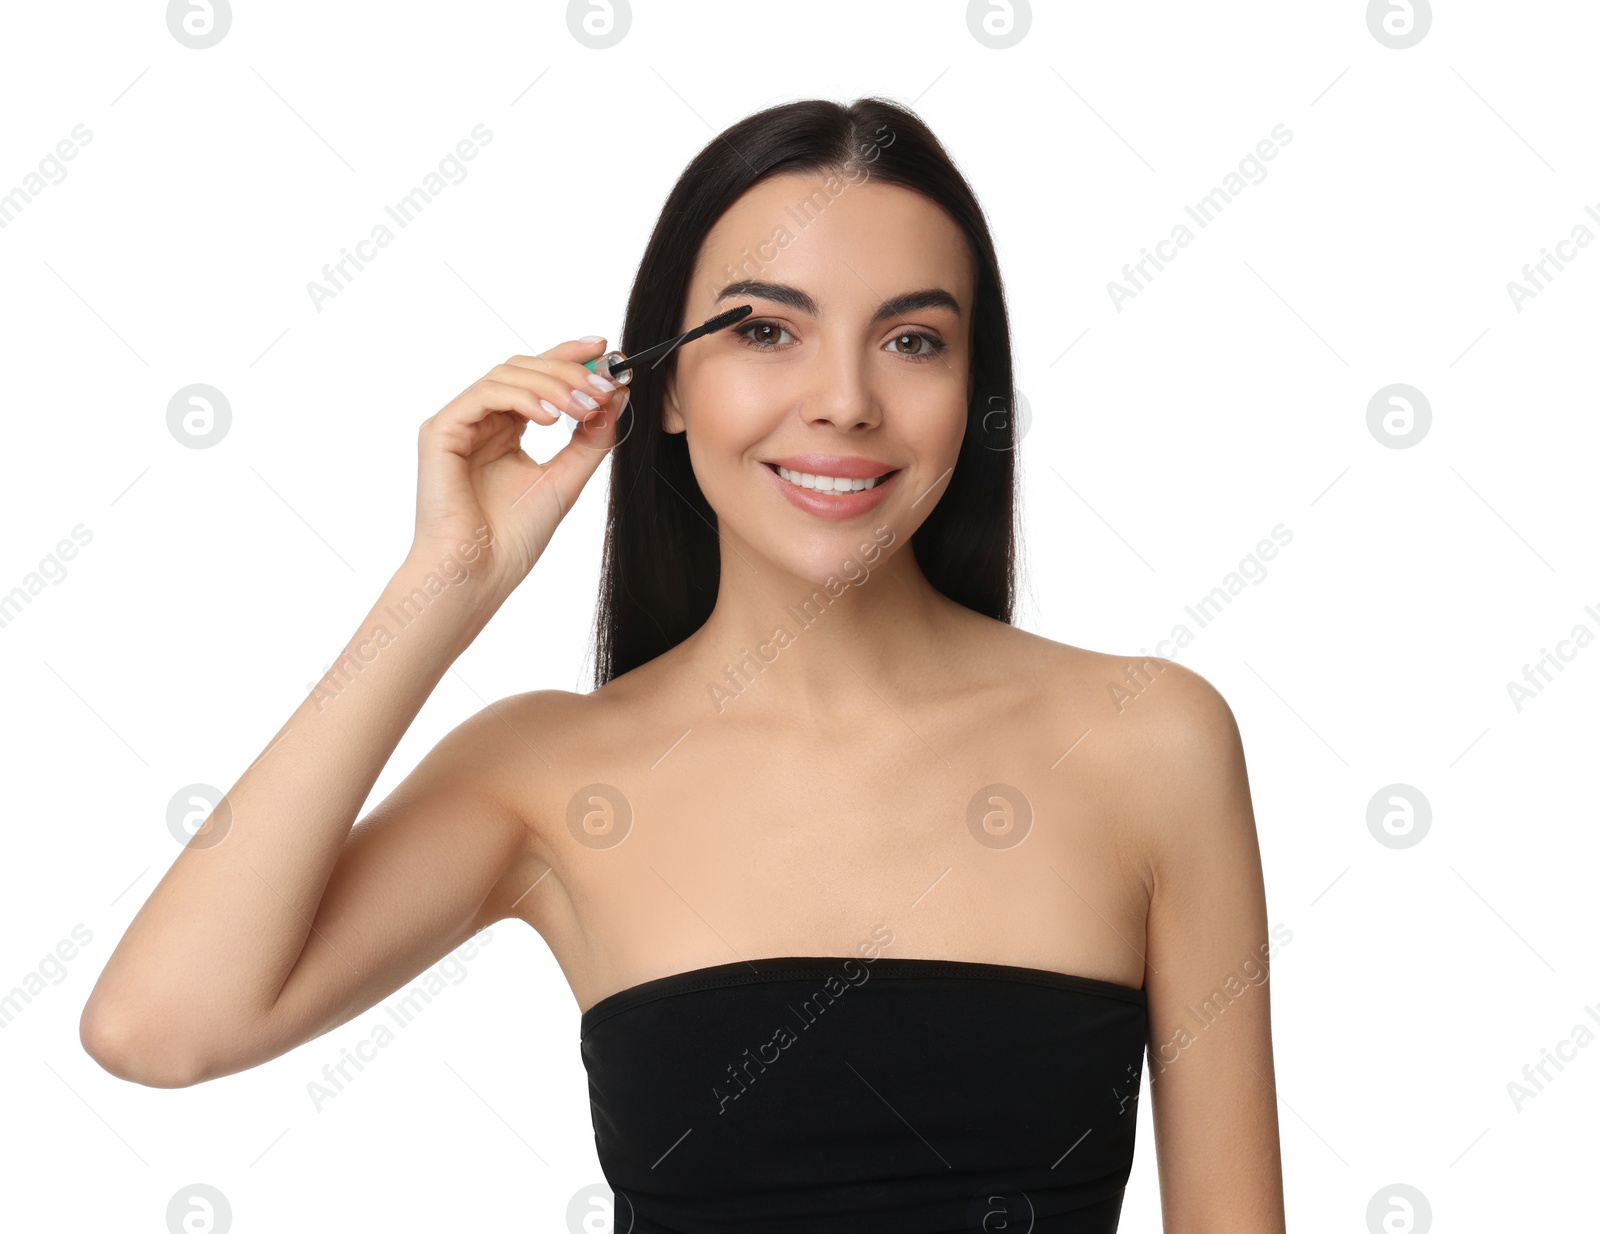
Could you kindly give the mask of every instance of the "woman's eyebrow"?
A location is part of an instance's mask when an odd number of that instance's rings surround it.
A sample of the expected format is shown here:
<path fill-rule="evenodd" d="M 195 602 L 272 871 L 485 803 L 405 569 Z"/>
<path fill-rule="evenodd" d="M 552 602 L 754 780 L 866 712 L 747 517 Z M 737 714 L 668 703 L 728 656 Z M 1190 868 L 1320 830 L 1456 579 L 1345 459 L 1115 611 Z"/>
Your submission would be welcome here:
<path fill-rule="evenodd" d="M 784 304 L 812 316 L 819 315 L 818 304 L 809 294 L 793 286 L 758 280 L 743 280 L 728 285 L 716 297 L 715 304 L 729 298 L 753 296 Z M 941 288 L 927 288 L 887 298 L 875 311 L 871 320 L 875 322 L 887 318 L 926 309 L 942 308 L 950 310 L 959 318 L 961 314 L 960 304 L 951 293 Z"/>

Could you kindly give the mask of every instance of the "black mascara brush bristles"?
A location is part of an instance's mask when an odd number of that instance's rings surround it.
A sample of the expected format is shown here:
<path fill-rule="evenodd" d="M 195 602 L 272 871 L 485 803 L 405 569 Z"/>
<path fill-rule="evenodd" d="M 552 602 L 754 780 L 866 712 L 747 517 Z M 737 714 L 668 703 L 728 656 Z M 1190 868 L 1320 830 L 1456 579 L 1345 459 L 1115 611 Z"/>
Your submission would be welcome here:
<path fill-rule="evenodd" d="M 730 325 L 753 312 L 753 305 L 743 305 L 718 315 L 685 334 L 680 341 L 685 342 L 704 334 L 713 332 Z"/>

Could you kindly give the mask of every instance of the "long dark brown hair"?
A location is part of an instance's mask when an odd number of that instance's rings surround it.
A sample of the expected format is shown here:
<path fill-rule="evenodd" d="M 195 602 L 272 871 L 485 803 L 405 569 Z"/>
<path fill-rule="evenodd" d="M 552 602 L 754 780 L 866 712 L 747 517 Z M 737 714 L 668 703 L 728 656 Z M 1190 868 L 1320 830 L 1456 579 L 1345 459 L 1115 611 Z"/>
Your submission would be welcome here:
<path fill-rule="evenodd" d="M 997 258 L 981 207 L 945 150 L 919 116 L 885 98 L 867 97 L 846 106 L 829 100 L 801 100 L 751 114 L 708 142 L 681 175 L 664 204 L 632 285 L 619 347 L 627 355 L 679 333 L 695 261 L 711 227 L 748 188 L 775 175 L 802 172 L 850 174 L 910 188 L 940 206 L 966 234 L 975 278 L 970 355 L 972 390 L 963 442 L 948 487 L 911 539 L 915 560 L 932 586 L 955 602 L 1009 624 L 1015 596 L 1016 512 L 1012 366 L 1008 322 Z M 675 366 L 675 354 L 664 363 L 635 370 L 610 471 L 608 521 L 596 618 L 596 688 L 667 651 L 697 630 L 710 616 L 718 591 L 720 559 L 716 517 L 695 479 L 684 434 L 666 433 L 660 425 L 665 382 Z"/>

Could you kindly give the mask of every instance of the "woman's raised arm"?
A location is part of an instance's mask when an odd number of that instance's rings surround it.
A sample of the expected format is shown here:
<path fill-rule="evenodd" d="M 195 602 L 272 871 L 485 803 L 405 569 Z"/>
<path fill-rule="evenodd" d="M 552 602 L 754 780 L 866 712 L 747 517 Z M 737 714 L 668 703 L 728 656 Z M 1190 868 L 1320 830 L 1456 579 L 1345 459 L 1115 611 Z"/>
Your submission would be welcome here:
<path fill-rule="evenodd" d="M 499 365 L 421 426 L 416 531 L 411 550 L 315 692 L 303 701 L 192 838 L 133 919 L 91 992 L 80 1021 L 80 1039 L 92 1057 L 114 1075 L 151 1086 L 182 1086 L 258 1064 L 338 1025 L 384 996 L 475 932 L 478 911 L 522 851 L 528 832 L 494 771 L 527 752 L 492 709 L 473 716 L 448 735 L 360 826 L 351 827 L 382 769 L 434 686 L 529 571 L 613 441 L 627 391 L 591 389 L 595 408 L 571 394 L 591 377 L 581 362 L 601 353 L 604 340 L 579 340 Z M 585 420 L 549 463 L 537 463 L 519 448 L 526 422 L 555 423 L 542 400 Z"/>

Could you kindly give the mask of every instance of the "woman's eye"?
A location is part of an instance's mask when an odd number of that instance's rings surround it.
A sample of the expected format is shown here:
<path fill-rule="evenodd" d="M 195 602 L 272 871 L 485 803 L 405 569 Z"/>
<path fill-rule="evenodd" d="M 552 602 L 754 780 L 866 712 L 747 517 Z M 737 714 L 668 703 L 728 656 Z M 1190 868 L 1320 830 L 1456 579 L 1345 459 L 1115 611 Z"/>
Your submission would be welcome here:
<path fill-rule="evenodd" d="M 913 360 L 926 360 L 934 358 L 945 349 L 946 344 L 935 336 L 919 331 L 907 331 L 896 336 L 891 342 L 897 345 L 904 345 L 905 350 L 897 350 L 896 354 L 902 354 Z"/>
<path fill-rule="evenodd" d="M 783 327 L 773 322 L 758 321 L 748 323 L 735 329 L 734 333 L 741 337 L 747 345 L 760 350 L 772 349 L 780 345 L 774 336 L 789 334 Z"/>
<path fill-rule="evenodd" d="M 734 328 L 732 333 L 739 337 L 745 345 L 757 350 L 777 350 L 792 344 L 794 340 L 786 328 L 772 321 L 753 321 Z M 911 361 L 924 361 L 933 359 L 945 350 L 946 345 L 941 339 L 922 331 L 905 331 L 890 341 L 895 345 L 893 353 L 901 355 Z"/>

